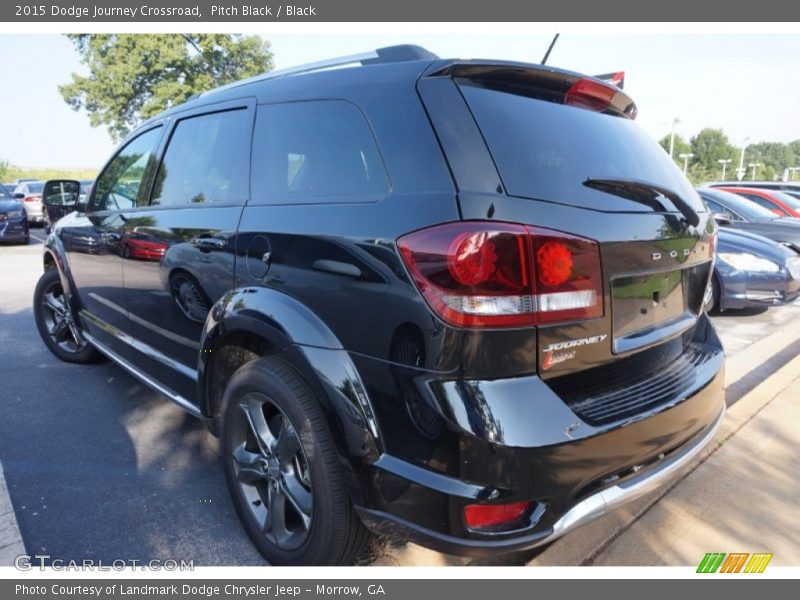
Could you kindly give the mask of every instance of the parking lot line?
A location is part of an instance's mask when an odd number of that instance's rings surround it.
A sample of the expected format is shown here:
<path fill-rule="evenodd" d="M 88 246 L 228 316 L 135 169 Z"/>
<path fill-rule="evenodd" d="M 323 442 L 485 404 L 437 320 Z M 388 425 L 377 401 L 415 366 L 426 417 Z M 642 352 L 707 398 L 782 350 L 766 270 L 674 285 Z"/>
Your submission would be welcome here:
<path fill-rule="evenodd" d="M 14 510 L 10 499 L 2 466 L 0 462 L 0 566 L 10 566 L 14 564 L 15 557 L 25 553 L 25 548 L 19 528 Z"/>

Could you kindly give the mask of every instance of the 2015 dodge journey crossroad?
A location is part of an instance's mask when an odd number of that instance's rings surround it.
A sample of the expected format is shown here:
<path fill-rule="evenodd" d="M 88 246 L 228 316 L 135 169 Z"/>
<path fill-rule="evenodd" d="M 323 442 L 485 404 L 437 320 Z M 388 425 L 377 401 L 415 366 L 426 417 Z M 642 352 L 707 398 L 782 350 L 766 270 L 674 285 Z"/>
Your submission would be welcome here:
<path fill-rule="evenodd" d="M 373 535 L 399 536 L 446 552 L 470 555 L 513 551 L 538 546 L 657 487 L 701 450 L 723 417 L 723 351 L 702 306 L 713 265 L 716 226 L 694 190 L 669 157 L 634 124 L 636 106 L 624 92 L 597 79 L 538 65 L 480 60 L 443 60 L 418 47 L 401 46 L 253 78 L 201 94 L 144 123 L 126 139 L 81 201 L 79 182 L 57 179 L 46 183 L 45 204 L 73 211 L 56 222 L 44 248 L 44 271 L 34 297 L 35 321 L 46 345 L 61 360 L 86 364 L 103 354 L 199 419 L 217 436 L 233 502 L 252 541 L 272 564 L 343 564 L 359 559 Z"/>

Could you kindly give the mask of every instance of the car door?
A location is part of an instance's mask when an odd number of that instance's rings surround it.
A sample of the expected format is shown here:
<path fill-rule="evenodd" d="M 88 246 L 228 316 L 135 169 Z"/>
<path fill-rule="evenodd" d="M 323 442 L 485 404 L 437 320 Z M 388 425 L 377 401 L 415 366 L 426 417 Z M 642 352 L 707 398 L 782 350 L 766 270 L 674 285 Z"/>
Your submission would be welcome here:
<path fill-rule="evenodd" d="M 171 119 L 150 192 L 135 208 L 126 212 L 120 244 L 125 284 L 126 305 L 137 345 L 132 360 L 137 367 L 182 400 L 191 403 L 195 402 L 200 341 L 206 316 L 212 305 L 233 286 L 237 227 L 242 209 L 249 196 L 249 161 L 254 102 L 244 99 L 178 113 Z"/>
<path fill-rule="evenodd" d="M 124 228 L 125 213 L 135 205 L 153 169 L 155 152 L 164 128 L 158 124 L 128 141 L 108 163 L 99 177 L 93 194 L 89 200 L 86 213 L 76 213 L 57 231 L 67 254 L 69 266 L 81 307 L 80 315 L 85 328 L 97 344 L 127 360 L 130 346 L 130 326 L 125 307 L 122 266 L 118 243 Z"/>

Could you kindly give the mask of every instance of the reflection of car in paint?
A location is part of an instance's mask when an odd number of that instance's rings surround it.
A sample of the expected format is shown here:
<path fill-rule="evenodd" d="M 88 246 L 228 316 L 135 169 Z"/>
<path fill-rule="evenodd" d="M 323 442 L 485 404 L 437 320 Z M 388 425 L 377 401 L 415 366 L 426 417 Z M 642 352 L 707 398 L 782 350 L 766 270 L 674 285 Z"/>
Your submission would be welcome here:
<path fill-rule="evenodd" d="M 774 306 L 797 300 L 800 289 L 800 254 L 794 249 L 757 235 L 721 227 L 718 234 L 717 258 L 713 278 L 712 292 L 707 309 L 727 310 L 759 306 Z"/>
<path fill-rule="evenodd" d="M 716 225 L 685 177 L 658 145 L 632 121 L 637 107 L 623 91 L 592 78 L 539 65 L 489 61 L 442 60 L 415 46 L 377 50 L 348 68 L 260 77 L 202 95 L 144 123 L 124 142 L 97 178 L 81 227 L 109 245 L 97 257 L 64 250 L 61 221 L 49 239 L 33 308 L 44 344 L 64 361 L 87 362 L 102 352 L 220 434 L 220 452 L 233 503 L 250 538 L 271 564 L 334 564 L 354 562 L 367 550 L 372 534 L 398 536 L 452 553 L 483 554 L 525 549 L 550 542 L 573 528 L 661 487 L 711 440 L 724 414 L 723 349 L 702 304 L 711 274 Z M 169 246 L 159 262 L 124 260 L 112 246 L 138 230 Z M 65 299 L 53 312 L 47 294 Z"/>
<path fill-rule="evenodd" d="M 157 239 L 156 237 L 144 231 L 135 229 L 130 231 L 126 231 L 120 238 L 118 242 L 118 250 L 121 256 L 125 258 L 154 261 L 160 261 L 168 247 L 168 243 Z"/>

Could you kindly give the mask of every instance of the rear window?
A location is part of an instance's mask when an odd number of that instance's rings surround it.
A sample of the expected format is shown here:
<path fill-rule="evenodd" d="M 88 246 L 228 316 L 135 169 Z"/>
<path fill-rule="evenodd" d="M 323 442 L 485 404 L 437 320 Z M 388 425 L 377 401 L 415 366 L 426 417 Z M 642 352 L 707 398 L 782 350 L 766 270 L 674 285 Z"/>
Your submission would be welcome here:
<path fill-rule="evenodd" d="M 547 200 L 607 211 L 652 211 L 646 206 L 582 185 L 588 179 L 633 179 L 657 185 L 677 194 L 699 211 L 705 210 L 694 189 L 662 148 L 631 120 L 490 88 L 485 84 L 461 80 L 460 88 L 485 138 L 509 195 Z"/>
<path fill-rule="evenodd" d="M 26 184 L 30 193 L 34 193 L 35 194 L 43 192 L 44 182 L 32 182 Z"/>

